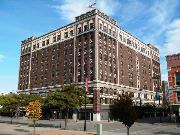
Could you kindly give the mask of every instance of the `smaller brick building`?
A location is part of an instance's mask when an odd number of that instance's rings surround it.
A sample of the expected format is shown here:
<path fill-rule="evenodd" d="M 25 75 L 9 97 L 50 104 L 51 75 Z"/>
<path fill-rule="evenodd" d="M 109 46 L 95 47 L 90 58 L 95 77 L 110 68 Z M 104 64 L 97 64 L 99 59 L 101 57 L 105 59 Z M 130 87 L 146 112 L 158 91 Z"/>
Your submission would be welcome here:
<path fill-rule="evenodd" d="M 180 83 L 179 81 L 180 77 L 179 79 L 180 71 L 180 53 L 176 54 L 166 56 L 167 66 L 168 71 L 168 75 L 169 91 L 170 95 L 169 96 L 170 103 L 174 105 L 179 104 L 180 104 L 180 87 L 179 83 Z"/>

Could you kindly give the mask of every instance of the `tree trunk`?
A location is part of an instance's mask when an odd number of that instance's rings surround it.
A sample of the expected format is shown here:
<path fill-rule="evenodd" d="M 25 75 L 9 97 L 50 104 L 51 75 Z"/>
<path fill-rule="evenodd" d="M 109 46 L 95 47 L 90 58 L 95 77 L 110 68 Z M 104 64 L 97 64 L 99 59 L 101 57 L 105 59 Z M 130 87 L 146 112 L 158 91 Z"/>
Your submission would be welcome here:
<path fill-rule="evenodd" d="M 12 125 L 13 117 L 13 112 L 11 112 L 11 123 Z"/>
<path fill-rule="evenodd" d="M 34 128 L 33 135 L 35 135 L 35 120 L 33 120 L 33 124 Z"/>
<path fill-rule="evenodd" d="M 129 135 L 129 131 L 130 127 L 127 127 L 127 135 Z"/>
<path fill-rule="evenodd" d="M 67 112 L 65 112 L 65 130 L 67 127 Z"/>
<path fill-rule="evenodd" d="M 13 117 L 14 116 L 11 116 L 11 122 L 10 122 L 12 125 Z"/>
<path fill-rule="evenodd" d="M 59 128 L 61 129 L 61 113 L 59 109 L 59 116 L 60 124 Z"/>

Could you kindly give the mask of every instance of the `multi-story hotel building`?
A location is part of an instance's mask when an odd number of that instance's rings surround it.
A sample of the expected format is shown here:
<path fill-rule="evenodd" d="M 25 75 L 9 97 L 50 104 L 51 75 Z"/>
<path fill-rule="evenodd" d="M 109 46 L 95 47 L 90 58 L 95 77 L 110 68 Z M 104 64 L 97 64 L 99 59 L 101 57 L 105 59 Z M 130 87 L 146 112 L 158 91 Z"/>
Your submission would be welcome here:
<path fill-rule="evenodd" d="M 137 105 L 140 101 L 144 102 L 153 101 L 155 92 L 158 89 L 160 80 L 160 54 L 157 48 L 150 44 L 146 44 L 122 29 L 118 26 L 116 21 L 110 17 L 96 9 L 76 17 L 74 22 L 56 30 L 50 32 L 39 37 L 31 37 L 23 41 L 21 47 L 20 66 L 18 91 L 23 92 L 38 93 L 41 95 L 45 95 L 48 90 L 56 89 L 67 83 L 84 84 L 86 76 L 89 76 L 89 97 L 92 102 L 89 106 L 90 117 L 94 120 L 106 119 L 108 116 L 109 106 L 116 97 L 118 93 L 125 92 L 134 92 L 134 100 Z M 154 76 L 159 78 L 153 79 Z"/>

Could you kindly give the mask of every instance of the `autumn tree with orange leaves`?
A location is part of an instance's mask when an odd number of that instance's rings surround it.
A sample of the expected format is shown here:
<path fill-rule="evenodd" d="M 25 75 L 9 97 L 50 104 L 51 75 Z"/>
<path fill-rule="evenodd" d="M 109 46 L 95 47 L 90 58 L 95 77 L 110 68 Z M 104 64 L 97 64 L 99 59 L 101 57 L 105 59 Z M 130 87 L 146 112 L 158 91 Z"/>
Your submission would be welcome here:
<path fill-rule="evenodd" d="M 33 134 L 35 135 L 35 127 L 36 121 L 38 121 L 41 117 L 42 116 L 41 103 L 40 104 L 39 100 L 35 100 L 35 101 L 30 102 L 28 106 L 26 108 L 26 116 L 27 116 L 29 120 L 30 118 L 33 122 L 34 128 L 34 133 Z"/>

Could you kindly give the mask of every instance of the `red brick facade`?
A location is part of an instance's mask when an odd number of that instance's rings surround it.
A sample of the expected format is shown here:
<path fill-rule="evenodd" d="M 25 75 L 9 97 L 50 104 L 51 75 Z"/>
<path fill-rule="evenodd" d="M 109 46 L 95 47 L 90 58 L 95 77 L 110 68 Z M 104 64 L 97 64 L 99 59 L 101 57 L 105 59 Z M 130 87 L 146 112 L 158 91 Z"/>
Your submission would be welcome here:
<path fill-rule="evenodd" d="M 168 76 L 169 88 L 175 88 L 175 74 L 176 72 L 180 72 L 180 54 L 175 54 L 177 55 L 172 55 L 166 56 L 167 65 L 168 71 Z"/>
<path fill-rule="evenodd" d="M 59 88 L 66 83 L 75 83 L 83 86 L 87 75 L 89 78 L 89 95 L 93 105 L 92 111 L 96 112 L 100 112 L 103 107 L 105 108 L 112 103 L 119 93 L 123 91 L 129 92 L 133 92 L 135 100 L 140 98 L 140 95 L 147 100 L 153 100 L 154 91 L 158 89 L 160 80 L 160 63 L 159 59 L 160 55 L 158 49 L 150 44 L 146 44 L 141 41 L 120 28 L 117 25 L 116 21 L 98 10 L 93 10 L 77 17 L 75 22 L 39 37 L 33 37 L 23 41 L 22 40 L 20 61 L 19 82 L 18 89 L 21 91 L 31 91 L 36 92 Z M 158 77 L 158 79 L 153 79 L 153 77 Z"/>

